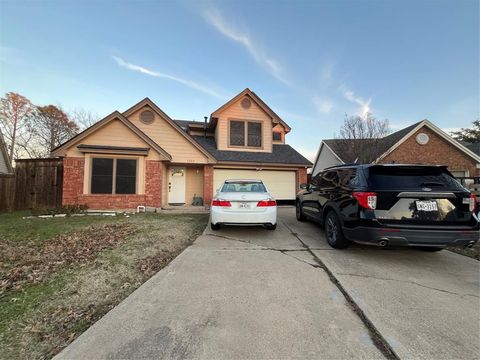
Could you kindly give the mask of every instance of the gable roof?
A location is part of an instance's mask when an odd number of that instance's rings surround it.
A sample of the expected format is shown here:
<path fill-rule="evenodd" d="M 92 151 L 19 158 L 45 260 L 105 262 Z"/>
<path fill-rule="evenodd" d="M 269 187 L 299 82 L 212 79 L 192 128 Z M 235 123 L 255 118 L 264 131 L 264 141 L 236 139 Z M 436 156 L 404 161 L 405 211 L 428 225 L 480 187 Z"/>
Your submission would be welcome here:
<path fill-rule="evenodd" d="M 0 130 L 0 174 L 4 172 L 8 174 L 13 173 L 13 169 L 11 165 L 11 160 L 8 154 L 6 143 L 5 143 L 2 132 Z"/>
<path fill-rule="evenodd" d="M 426 126 L 445 140 L 475 160 L 480 163 L 480 156 L 465 146 L 454 139 L 442 130 L 429 121 L 425 119 L 393 133 L 381 139 L 376 146 L 376 161 L 380 160 L 389 154 L 394 150 L 402 143 L 424 126 Z M 344 146 L 342 146 L 345 141 L 353 142 L 353 141 L 365 143 L 366 145 L 375 140 L 367 139 L 326 139 L 321 142 L 326 144 L 343 163 L 347 157 Z M 360 158 L 358 162 L 362 162 Z"/>
<path fill-rule="evenodd" d="M 179 124 L 178 124 L 172 119 L 156 105 L 153 101 L 147 97 L 142 100 L 128 109 L 124 113 L 123 111 L 123 116 L 127 117 L 143 107 L 148 106 L 177 131 L 189 142 L 205 155 L 209 160 L 214 162 L 215 160 L 208 151 L 207 151 L 196 142 L 192 138 L 192 137 L 185 132 Z"/>
<path fill-rule="evenodd" d="M 109 115 L 83 131 L 64 143 L 60 145 L 51 151 L 51 156 L 62 156 L 61 152 L 65 150 L 69 147 L 79 142 L 86 137 L 107 124 L 114 120 L 119 120 L 128 128 L 135 134 L 159 153 L 164 160 L 170 160 L 172 159 L 171 155 L 162 148 L 142 131 L 119 112 L 115 111 Z"/>
<path fill-rule="evenodd" d="M 217 118 L 219 113 L 231 105 L 239 99 L 244 96 L 249 96 L 266 114 L 270 116 L 273 122 L 282 124 L 285 128 L 286 133 L 290 132 L 291 130 L 290 126 L 281 119 L 261 98 L 248 88 L 246 88 L 241 92 L 220 107 L 212 113 L 210 119 Z"/>
<path fill-rule="evenodd" d="M 244 162 L 251 163 L 249 162 L 275 164 L 300 165 L 309 167 L 313 164 L 289 145 L 283 144 L 273 144 L 272 153 L 260 152 L 234 151 L 228 150 L 218 150 L 214 138 L 207 136 L 192 136 L 195 140 L 211 153 L 218 161 L 233 162 Z"/>

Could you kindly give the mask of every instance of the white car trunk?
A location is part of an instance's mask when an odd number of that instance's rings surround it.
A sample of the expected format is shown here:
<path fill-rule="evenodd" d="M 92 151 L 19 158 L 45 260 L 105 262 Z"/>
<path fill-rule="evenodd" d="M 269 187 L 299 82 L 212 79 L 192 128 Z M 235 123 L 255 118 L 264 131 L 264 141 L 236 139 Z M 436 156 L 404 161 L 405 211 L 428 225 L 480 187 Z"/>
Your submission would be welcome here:
<path fill-rule="evenodd" d="M 230 207 L 223 207 L 222 209 L 226 211 L 245 212 L 262 212 L 266 211 L 266 207 L 257 207 L 258 202 L 264 200 L 269 200 L 270 198 L 268 193 L 237 192 L 236 192 L 219 192 L 216 198 L 220 200 L 225 200 L 230 201 L 231 205 Z"/>

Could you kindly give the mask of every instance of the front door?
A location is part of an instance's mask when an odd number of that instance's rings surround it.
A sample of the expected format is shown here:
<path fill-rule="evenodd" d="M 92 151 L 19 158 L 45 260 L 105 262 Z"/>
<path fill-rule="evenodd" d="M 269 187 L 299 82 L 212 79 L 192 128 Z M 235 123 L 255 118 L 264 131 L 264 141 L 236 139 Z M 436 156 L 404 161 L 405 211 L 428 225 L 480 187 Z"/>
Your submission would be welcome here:
<path fill-rule="evenodd" d="M 185 179 L 186 175 L 186 167 L 170 167 L 169 172 L 168 203 L 173 204 L 181 204 L 185 203 L 185 187 L 186 183 Z"/>

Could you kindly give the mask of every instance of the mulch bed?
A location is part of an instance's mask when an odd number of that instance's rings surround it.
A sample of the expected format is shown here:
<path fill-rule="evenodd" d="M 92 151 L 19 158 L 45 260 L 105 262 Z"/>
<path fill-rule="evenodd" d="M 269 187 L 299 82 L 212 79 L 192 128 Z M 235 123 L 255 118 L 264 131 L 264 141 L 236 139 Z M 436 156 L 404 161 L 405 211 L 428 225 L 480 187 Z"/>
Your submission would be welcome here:
<path fill-rule="evenodd" d="M 1 241 L 0 246 L 0 296 L 7 291 L 19 290 L 27 284 L 33 284 L 43 281 L 47 275 L 53 272 L 61 266 L 85 263 L 94 257 L 100 251 L 111 248 L 122 242 L 134 231 L 131 226 L 124 224 L 106 224 L 94 226 L 82 231 L 61 235 L 41 244 L 18 244 L 17 242 Z"/>

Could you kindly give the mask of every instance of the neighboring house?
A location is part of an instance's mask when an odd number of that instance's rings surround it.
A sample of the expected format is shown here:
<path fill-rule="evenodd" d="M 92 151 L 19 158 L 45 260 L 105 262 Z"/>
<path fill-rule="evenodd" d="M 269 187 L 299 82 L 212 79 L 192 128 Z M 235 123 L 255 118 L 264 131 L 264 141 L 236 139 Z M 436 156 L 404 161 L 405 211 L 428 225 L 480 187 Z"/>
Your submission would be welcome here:
<path fill-rule="evenodd" d="M 8 154 L 7 147 L 2 134 L 0 130 L 0 174 L 12 174 L 13 170 L 11 165 L 11 161 Z"/>
<path fill-rule="evenodd" d="M 480 176 L 480 156 L 478 152 L 478 145 L 472 144 L 467 147 L 427 120 L 424 120 L 393 133 L 381 139 L 375 149 L 376 163 L 397 163 L 422 164 L 447 165 L 452 174 L 457 177 Z M 356 140 L 328 139 L 322 141 L 312 171 L 313 175 L 328 167 L 345 163 L 343 162 L 347 155 L 343 153 L 345 141 L 363 141 L 367 142 L 372 140 Z"/>
<path fill-rule="evenodd" d="M 173 120 L 147 97 L 123 113 L 116 111 L 52 151 L 52 156 L 64 158 L 63 204 L 85 204 L 92 208 L 133 208 L 139 205 L 154 207 L 164 207 L 170 204 L 191 204 L 195 196 L 203 198 L 205 205 L 209 205 L 215 191 L 226 178 L 247 178 L 262 179 L 277 200 L 294 200 L 300 184 L 306 182 L 306 171 L 312 164 L 284 141 L 291 128 L 251 90 L 246 89 L 211 114 L 210 119 L 203 122 Z"/>

